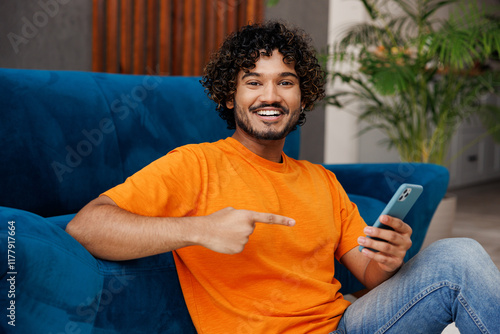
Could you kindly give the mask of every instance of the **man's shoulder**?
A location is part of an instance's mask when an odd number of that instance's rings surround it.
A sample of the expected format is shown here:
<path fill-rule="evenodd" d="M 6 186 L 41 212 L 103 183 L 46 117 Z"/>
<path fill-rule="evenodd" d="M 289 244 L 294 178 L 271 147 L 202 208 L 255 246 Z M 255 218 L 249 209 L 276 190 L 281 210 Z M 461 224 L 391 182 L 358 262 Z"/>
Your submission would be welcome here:
<path fill-rule="evenodd" d="M 322 164 L 318 163 L 311 162 L 307 160 L 298 160 L 288 157 L 289 160 L 293 163 L 303 168 L 320 171 L 322 172 L 331 173 L 331 171 L 330 171 L 323 166 Z"/>
<path fill-rule="evenodd" d="M 288 158 L 292 161 L 292 163 L 296 165 L 296 168 L 299 168 L 304 171 L 308 171 L 308 172 L 316 175 L 328 180 L 330 182 L 336 183 L 337 181 L 336 175 L 330 170 L 326 168 L 323 164 L 318 163 L 314 163 L 307 160 L 296 160 L 292 158 Z"/>
<path fill-rule="evenodd" d="M 187 144 L 176 148 L 167 153 L 164 157 L 168 159 L 173 156 L 183 157 L 188 159 L 205 160 L 208 158 L 215 157 L 225 154 L 224 151 L 224 139 L 213 142 L 208 142 Z"/>
<path fill-rule="evenodd" d="M 213 142 L 192 143 L 183 145 L 176 148 L 169 152 L 169 153 L 176 152 L 198 152 L 214 150 L 219 149 L 223 146 L 223 141 L 224 143 L 225 139 L 220 139 L 220 140 Z"/>

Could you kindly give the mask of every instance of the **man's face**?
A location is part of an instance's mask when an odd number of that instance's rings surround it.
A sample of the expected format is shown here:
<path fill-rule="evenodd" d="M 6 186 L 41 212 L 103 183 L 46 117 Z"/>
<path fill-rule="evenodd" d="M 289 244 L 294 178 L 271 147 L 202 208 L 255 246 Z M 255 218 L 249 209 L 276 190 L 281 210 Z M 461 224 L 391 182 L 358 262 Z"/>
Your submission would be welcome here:
<path fill-rule="evenodd" d="M 270 57 L 261 55 L 254 68 L 248 72 L 240 71 L 237 80 L 236 92 L 232 101 L 227 102 L 226 107 L 234 109 L 237 131 L 243 131 L 257 139 L 268 140 L 277 140 L 285 138 L 297 123 L 300 114 L 301 104 L 301 94 L 298 77 L 294 68 L 294 63 L 284 64 L 282 54 L 275 50 Z"/>

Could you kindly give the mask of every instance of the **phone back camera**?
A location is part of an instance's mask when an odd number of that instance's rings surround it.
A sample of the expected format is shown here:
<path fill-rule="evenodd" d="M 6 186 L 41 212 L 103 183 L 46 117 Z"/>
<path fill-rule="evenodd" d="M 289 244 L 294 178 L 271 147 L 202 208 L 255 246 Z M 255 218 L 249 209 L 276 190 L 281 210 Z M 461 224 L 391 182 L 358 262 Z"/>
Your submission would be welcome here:
<path fill-rule="evenodd" d="M 404 201 L 409 195 L 411 191 L 411 188 L 406 188 L 402 194 L 400 196 L 398 200 L 400 201 Z"/>

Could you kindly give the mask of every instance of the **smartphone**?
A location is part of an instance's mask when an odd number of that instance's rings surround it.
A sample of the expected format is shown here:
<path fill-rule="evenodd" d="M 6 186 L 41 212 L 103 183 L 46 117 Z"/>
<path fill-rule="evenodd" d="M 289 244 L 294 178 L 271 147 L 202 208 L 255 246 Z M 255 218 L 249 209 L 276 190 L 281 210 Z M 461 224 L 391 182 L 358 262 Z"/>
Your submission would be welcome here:
<path fill-rule="evenodd" d="M 387 205 L 379 216 L 386 215 L 394 217 L 403 220 L 414 204 L 422 192 L 424 188 L 420 185 L 412 184 L 405 184 L 407 183 L 401 185 L 395 193 Z M 378 218 L 376 222 L 372 226 L 384 229 L 393 229 L 390 227 L 385 225 L 380 222 L 380 218 Z M 360 246 L 358 251 L 362 251 L 364 248 L 364 246 Z M 379 240 L 384 241 L 384 240 L 377 238 L 372 239 Z M 368 248 L 375 252 L 379 251 Z M 372 238 L 369 235 L 368 238 Z"/>

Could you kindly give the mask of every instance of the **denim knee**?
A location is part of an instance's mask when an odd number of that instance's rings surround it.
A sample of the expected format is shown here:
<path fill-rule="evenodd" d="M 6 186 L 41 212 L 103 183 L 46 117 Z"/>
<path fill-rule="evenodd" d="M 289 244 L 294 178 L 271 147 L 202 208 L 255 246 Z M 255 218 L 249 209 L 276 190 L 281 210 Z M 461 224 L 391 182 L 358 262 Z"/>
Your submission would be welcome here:
<path fill-rule="evenodd" d="M 473 263 L 475 259 L 480 258 L 489 257 L 488 255 L 480 243 L 473 239 L 467 238 L 450 238 L 436 241 L 423 251 L 433 252 L 437 258 L 449 259 L 454 258 L 458 261 L 461 262 L 465 261 L 467 263 L 472 260 Z"/>
<path fill-rule="evenodd" d="M 424 250 L 425 258 L 436 265 L 436 270 L 445 270 L 446 268 L 450 269 L 453 273 L 462 272 L 462 273 L 467 272 L 475 275 L 479 273 L 483 273 L 490 267 L 494 266 L 494 265 L 490 257 L 484 249 L 481 244 L 474 240 L 469 238 L 451 238 L 437 241 Z"/>

